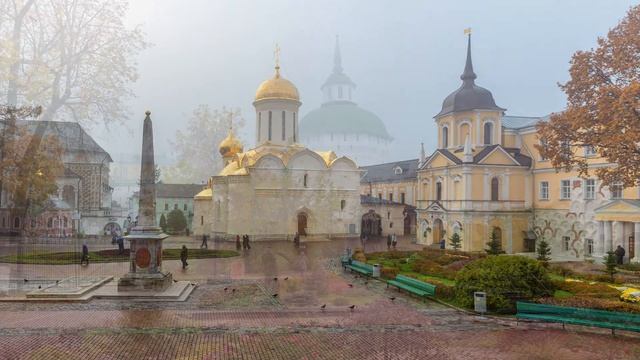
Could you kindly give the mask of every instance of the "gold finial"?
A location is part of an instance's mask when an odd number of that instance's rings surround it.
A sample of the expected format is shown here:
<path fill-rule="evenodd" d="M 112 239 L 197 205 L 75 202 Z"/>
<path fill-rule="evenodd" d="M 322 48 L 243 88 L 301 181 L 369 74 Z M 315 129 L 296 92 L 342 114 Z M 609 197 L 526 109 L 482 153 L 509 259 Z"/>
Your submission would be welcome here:
<path fill-rule="evenodd" d="M 470 35 L 472 33 L 472 29 L 470 27 L 465 29 L 464 30 L 464 34 L 466 35 Z"/>
<path fill-rule="evenodd" d="M 233 112 L 230 111 L 229 114 L 229 132 L 232 133 L 233 133 Z"/>
<path fill-rule="evenodd" d="M 279 78 L 280 76 L 279 69 L 280 71 L 280 48 L 277 42 L 275 48 L 274 52 L 275 62 L 276 78 Z"/>

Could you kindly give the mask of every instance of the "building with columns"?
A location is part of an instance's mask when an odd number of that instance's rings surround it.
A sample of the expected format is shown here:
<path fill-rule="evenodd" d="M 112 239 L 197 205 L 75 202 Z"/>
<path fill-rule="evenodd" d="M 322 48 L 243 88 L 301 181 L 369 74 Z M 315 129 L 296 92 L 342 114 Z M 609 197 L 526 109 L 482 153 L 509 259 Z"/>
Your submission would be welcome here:
<path fill-rule="evenodd" d="M 434 117 L 437 125 L 438 148 L 424 160 L 417 172 L 417 242 L 425 244 L 435 244 L 457 232 L 462 237 L 462 250 L 479 251 L 485 249 L 491 233 L 495 233 L 507 253 L 519 253 L 534 252 L 538 239 L 544 239 L 551 244 L 553 258 L 562 259 L 602 258 L 606 251 L 614 250 L 618 244 L 625 248 L 627 260 L 637 261 L 640 256 L 640 241 L 636 241 L 640 235 L 640 194 L 638 188 L 623 188 L 619 186 L 604 186 L 597 177 L 581 178 L 576 171 L 556 171 L 548 160 L 541 157 L 535 146 L 539 141 L 535 124 L 549 117 L 508 116 L 505 109 L 497 105 L 490 91 L 477 85 L 471 54 L 471 39 L 469 35 L 466 62 L 461 78 L 461 86 L 444 99 L 441 111 Z M 578 154 L 590 158 L 590 167 L 616 166 L 609 163 L 589 147 L 572 149 Z"/>
<path fill-rule="evenodd" d="M 301 144 L 299 135 L 298 116 L 301 103 L 298 91 L 294 84 L 280 75 L 280 66 L 276 64 L 274 77 L 259 84 L 253 104 L 256 111 L 256 146 L 247 151 L 232 131 L 221 143 L 219 149 L 225 165 L 220 173 L 210 178 L 206 187 L 194 197 L 194 215 L 193 224 L 194 234 L 209 234 L 215 237 L 235 239 L 236 235 L 248 234 L 253 240 L 280 239 L 292 239 L 297 232 L 304 238 L 357 236 L 360 230 L 360 202 L 359 187 L 360 171 L 354 161 L 344 156 L 339 157 L 332 151 L 314 151 Z"/>
<path fill-rule="evenodd" d="M 331 148 L 340 156 L 347 156 L 360 165 L 368 165 L 378 163 L 388 157 L 390 147 L 393 140 L 389 134 L 383 121 L 375 114 L 358 106 L 355 100 L 356 85 L 344 71 L 342 61 L 338 39 L 336 39 L 333 70 L 322 86 L 323 103 L 320 107 L 309 112 L 302 118 L 300 134 L 303 142 L 313 148 Z"/>

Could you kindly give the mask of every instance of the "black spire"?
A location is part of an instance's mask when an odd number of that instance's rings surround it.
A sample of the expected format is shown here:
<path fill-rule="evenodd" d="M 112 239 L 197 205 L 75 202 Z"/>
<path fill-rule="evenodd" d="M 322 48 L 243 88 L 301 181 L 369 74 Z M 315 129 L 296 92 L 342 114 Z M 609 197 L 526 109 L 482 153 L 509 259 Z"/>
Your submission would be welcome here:
<path fill-rule="evenodd" d="M 471 55 L 471 35 L 469 32 L 468 37 L 468 42 L 466 62 L 463 74 L 460 77 L 463 81 L 464 84 L 474 84 L 474 81 L 477 77 L 473 70 L 473 67 Z"/>

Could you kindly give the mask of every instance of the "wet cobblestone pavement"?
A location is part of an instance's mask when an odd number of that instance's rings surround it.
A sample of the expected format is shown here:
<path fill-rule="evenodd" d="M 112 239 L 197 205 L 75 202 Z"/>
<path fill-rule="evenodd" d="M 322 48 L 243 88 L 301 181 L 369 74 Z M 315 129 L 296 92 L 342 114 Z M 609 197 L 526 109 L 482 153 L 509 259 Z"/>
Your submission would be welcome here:
<path fill-rule="evenodd" d="M 342 271 L 334 260 L 347 244 L 336 241 L 304 245 L 304 249 L 295 249 L 288 243 L 254 244 L 254 250 L 236 259 L 193 260 L 189 269 L 174 275 L 199 283 L 188 301 L 155 303 L 107 300 L 96 300 L 86 303 L 0 303 L 0 359 L 640 359 L 640 336 L 629 334 L 613 337 L 606 331 L 572 327 L 565 331 L 558 325 L 516 323 L 507 319 L 484 318 L 458 311 L 432 301 L 421 301 L 386 288 L 382 282 L 362 280 Z"/>

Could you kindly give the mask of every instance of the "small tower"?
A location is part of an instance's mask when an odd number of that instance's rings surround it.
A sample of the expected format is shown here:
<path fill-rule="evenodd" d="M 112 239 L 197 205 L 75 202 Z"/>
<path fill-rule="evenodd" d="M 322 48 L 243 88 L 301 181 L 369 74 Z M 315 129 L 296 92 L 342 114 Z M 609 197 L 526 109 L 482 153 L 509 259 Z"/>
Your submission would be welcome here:
<path fill-rule="evenodd" d="M 422 141 L 421 146 L 420 155 L 419 159 L 419 163 L 418 167 L 420 168 L 424 165 L 426 158 L 424 147 L 424 143 Z"/>
<path fill-rule="evenodd" d="M 298 112 L 301 104 L 298 90 L 294 84 L 280 75 L 279 48 L 276 44 L 275 57 L 275 72 L 274 77 L 261 83 L 256 92 L 255 100 L 253 104 L 256 110 L 256 142 L 257 146 L 266 144 L 273 145 L 291 145 L 299 141 L 298 134 Z"/>
<path fill-rule="evenodd" d="M 343 71 L 339 41 L 339 38 L 336 34 L 336 40 L 334 54 L 334 63 L 333 70 L 321 88 L 324 100 L 325 103 L 335 101 L 353 101 L 352 96 L 355 91 L 356 85 Z"/>
<path fill-rule="evenodd" d="M 243 153 L 243 145 L 239 139 L 235 137 L 232 124 L 232 119 L 230 119 L 229 133 L 226 138 L 221 141 L 218 148 L 219 152 L 223 159 L 224 166 L 227 166 L 237 153 Z"/>

